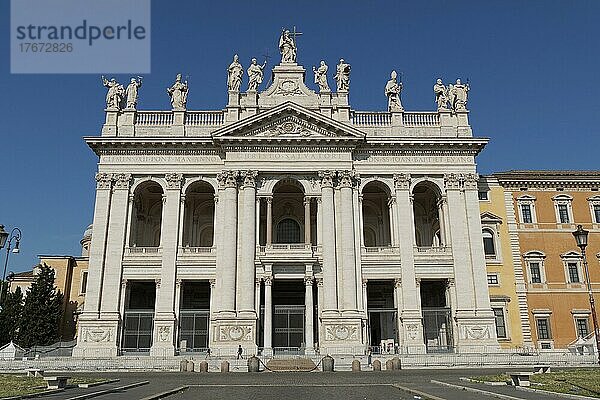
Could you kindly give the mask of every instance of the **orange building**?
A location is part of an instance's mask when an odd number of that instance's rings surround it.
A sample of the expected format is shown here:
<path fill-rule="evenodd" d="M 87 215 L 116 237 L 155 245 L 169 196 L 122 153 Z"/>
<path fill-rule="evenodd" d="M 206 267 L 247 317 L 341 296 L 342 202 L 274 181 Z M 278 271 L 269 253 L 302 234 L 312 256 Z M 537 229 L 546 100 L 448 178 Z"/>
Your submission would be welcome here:
<path fill-rule="evenodd" d="M 60 331 L 62 340 L 70 340 L 75 337 L 78 317 L 83 308 L 87 286 L 87 280 L 89 253 L 89 247 L 91 239 L 92 230 L 90 225 L 86 230 L 81 240 L 82 250 L 82 255 L 78 257 L 67 255 L 39 255 L 40 265 L 45 264 L 54 270 L 55 274 L 55 284 L 57 289 L 64 295 L 63 306 L 63 310 Z M 38 272 L 38 267 L 34 267 L 33 270 L 15 274 L 11 282 L 10 290 L 13 292 L 19 286 L 24 294 L 35 279 Z"/>
<path fill-rule="evenodd" d="M 519 238 L 510 242 L 516 260 L 520 261 L 526 288 L 529 320 L 533 343 L 539 349 L 565 348 L 581 337 L 588 337 L 593 332 L 592 321 L 582 256 L 572 234 L 578 224 L 590 231 L 588 246 L 586 250 L 591 282 L 596 299 L 600 299 L 600 171 L 511 171 L 493 174 L 506 193 L 506 208 L 514 212 L 516 223 L 509 225 L 509 235 Z"/>

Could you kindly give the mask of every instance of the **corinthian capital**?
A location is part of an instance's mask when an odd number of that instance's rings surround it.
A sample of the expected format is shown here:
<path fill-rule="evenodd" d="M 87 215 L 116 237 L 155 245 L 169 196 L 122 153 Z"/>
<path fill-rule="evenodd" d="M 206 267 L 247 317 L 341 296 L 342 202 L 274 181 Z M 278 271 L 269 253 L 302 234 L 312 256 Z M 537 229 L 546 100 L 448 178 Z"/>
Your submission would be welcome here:
<path fill-rule="evenodd" d="M 97 189 L 110 189 L 112 184 L 112 174 L 106 173 L 99 173 L 101 172 L 95 174 L 95 179 L 97 183 Z"/>
<path fill-rule="evenodd" d="M 343 170 L 337 172 L 338 181 L 339 187 L 346 188 L 351 188 L 356 186 L 360 180 L 358 175 L 355 171 L 349 170 Z"/>
<path fill-rule="evenodd" d="M 462 185 L 461 186 L 462 182 L 463 178 L 462 178 L 461 174 L 451 173 L 444 175 L 444 181 L 446 189 L 460 189 Z"/>
<path fill-rule="evenodd" d="M 476 190 L 478 186 L 479 175 L 475 173 L 464 174 L 464 188 L 467 190 Z"/>
<path fill-rule="evenodd" d="M 230 187 L 236 188 L 237 186 L 237 179 L 239 172 L 237 171 L 224 171 L 218 174 L 217 175 L 217 179 L 221 188 L 232 188 Z"/>
<path fill-rule="evenodd" d="M 319 170 L 318 175 L 321 179 L 321 187 L 333 187 L 333 180 L 335 176 L 335 172 L 328 170 L 324 170 L 326 171 L 320 171 Z"/>
<path fill-rule="evenodd" d="M 243 179 L 242 187 L 256 187 L 256 178 L 258 175 L 258 171 L 248 170 L 244 171 L 241 171 L 241 175 Z"/>
<path fill-rule="evenodd" d="M 400 174 L 394 174 L 393 176 L 395 189 L 398 190 L 407 190 L 410 188 L 410 184 L 411 180 L 410 174 L 402 173 L 398 173 Z"/>
<path fill-rule="evenodd" d="M 165 179 L 167 184 L 167 188 L 170 189 L 181 189 L 181 185 L 183 180 L 183 174 L 175 173 L 166 173 L 165 175 Z"/>
<path fill-rule="evenodd" d="M 122 173 L 120 174 L 116 174 L 113 176 L 114 182 L 114 188 L 117 189 L 129 189 L 129 188 L 131 181 L 131 174 L 128 174 Z"/>

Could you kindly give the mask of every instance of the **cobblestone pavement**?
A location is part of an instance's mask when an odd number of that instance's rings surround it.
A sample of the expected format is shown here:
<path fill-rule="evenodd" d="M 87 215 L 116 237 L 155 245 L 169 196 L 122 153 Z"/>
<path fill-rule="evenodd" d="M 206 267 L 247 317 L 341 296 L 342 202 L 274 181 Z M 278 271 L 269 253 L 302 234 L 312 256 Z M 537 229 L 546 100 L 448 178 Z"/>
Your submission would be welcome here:
<path fill-rule="evenodd" d="M 56 395 L 41 399 L 71 399 L 77 396 L 145 381 L 150 382 L 145 385 L 95 397 L 99 399 L 131 400 L 142 399 L 168 391 L 187 386 L 184 391 L 164 397 L 170 400 L 185 400 L 207 398 L 213 400 L 228 399 L 294 399 L 311 400 L 316 399 L 343 400 L 399 399 L 412 400 L 422 398 L 450 400 L 478 400 L 495 398 L 490 394 L 497 393 L 517 400 L 554 399 L 558 397 L 521 391 L 510 387 L 501 387 L 463 382 L 458 378 L 477 375 L 499 373 L 507 370 L 476 369 L 464 370 L 441 369 L 437 370 L 410 370 L 354 373 L 350 372 L 276 373 L 263 372 L 253 374 L 247 373 L 211 374 L 158 372 L 144 373 L 114 373 L 78 374 L 98 377 L 119 378 L 120 382 L 89 389 L 71 389 Z M 455 387 L 449 387 L 430 382 L 434 380 L 477 389 L 491 393 L 471 392 Z"/>

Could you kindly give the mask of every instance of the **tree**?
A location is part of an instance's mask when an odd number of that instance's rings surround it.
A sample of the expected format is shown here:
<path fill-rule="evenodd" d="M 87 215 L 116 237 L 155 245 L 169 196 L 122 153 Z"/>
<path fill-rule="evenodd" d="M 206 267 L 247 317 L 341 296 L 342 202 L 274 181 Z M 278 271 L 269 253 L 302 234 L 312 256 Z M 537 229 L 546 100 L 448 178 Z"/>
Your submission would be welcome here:
<path fill-rule="evenodd" d="M 17 287 L 14 293 L 7 292 L 3 297 L 2 308 L 0 311 L 0 346 L 1 346 L 12 341 L 16 341 L 16 334 L 17 336 L 19 322 L 22 314 L 23 306 L 23 295 L 20 287 Z"/>
<path fill-rule="evenodd" d="M 63 296 L 57 289 L 55 285 L 55 274 L 53 269 L 44 264 L 38 266 L 39 272 L 35 280 L 27 291 L 18 333 L 17 337 L 17 341 L 20 346 L 27 347 L 49 345 L 57 342 L 60 338 L 60 325 L 62 314 L 62 306 Z"/>

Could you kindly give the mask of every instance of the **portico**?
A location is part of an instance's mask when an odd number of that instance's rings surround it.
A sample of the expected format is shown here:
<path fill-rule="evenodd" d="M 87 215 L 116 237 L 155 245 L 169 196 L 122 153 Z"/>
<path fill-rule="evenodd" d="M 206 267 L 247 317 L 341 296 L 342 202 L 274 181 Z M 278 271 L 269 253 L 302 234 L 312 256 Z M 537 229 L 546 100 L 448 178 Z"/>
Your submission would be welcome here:
<path fill-rule="evenodd" d="M 212 354 L 233 355 L 240 344 L 246 354 L 268 355 L 279 352 L 364 354 L 369 346 L 388 346 L 401 353 L 480 350 L 497 348 L 493 314 L 489 305 L 477 194 L 475 157 L 488 141 L 473 137 L 466 109 L 441 109 L 431 112 L 409 112 L 397 107 L 384 112 L 358 112 L 349 106 L 349 80 L 345 77 L 337 92 L 322 89 L 318 92 L 305 85 L 305 69 L 293 60 L 274 66 L 272 83 L 268 88 L 241 92 L 238 84 L 229 87 L 226 109 L 213 111 L 188 111 L 186 104 L 169 111 L 107 110 L 101 136 L 85 139 L 100 159 L 86 304 L 80 322 L 76 355 L 118 354 L 134 350 L 160 356 L 210 348 Z M 136 316 L 146 330 L 127 323 Z M 349 74 L 349 66 L 342 64 L 339 73 Z M 255 64 L 250 73 L 263 71 Z"/>

